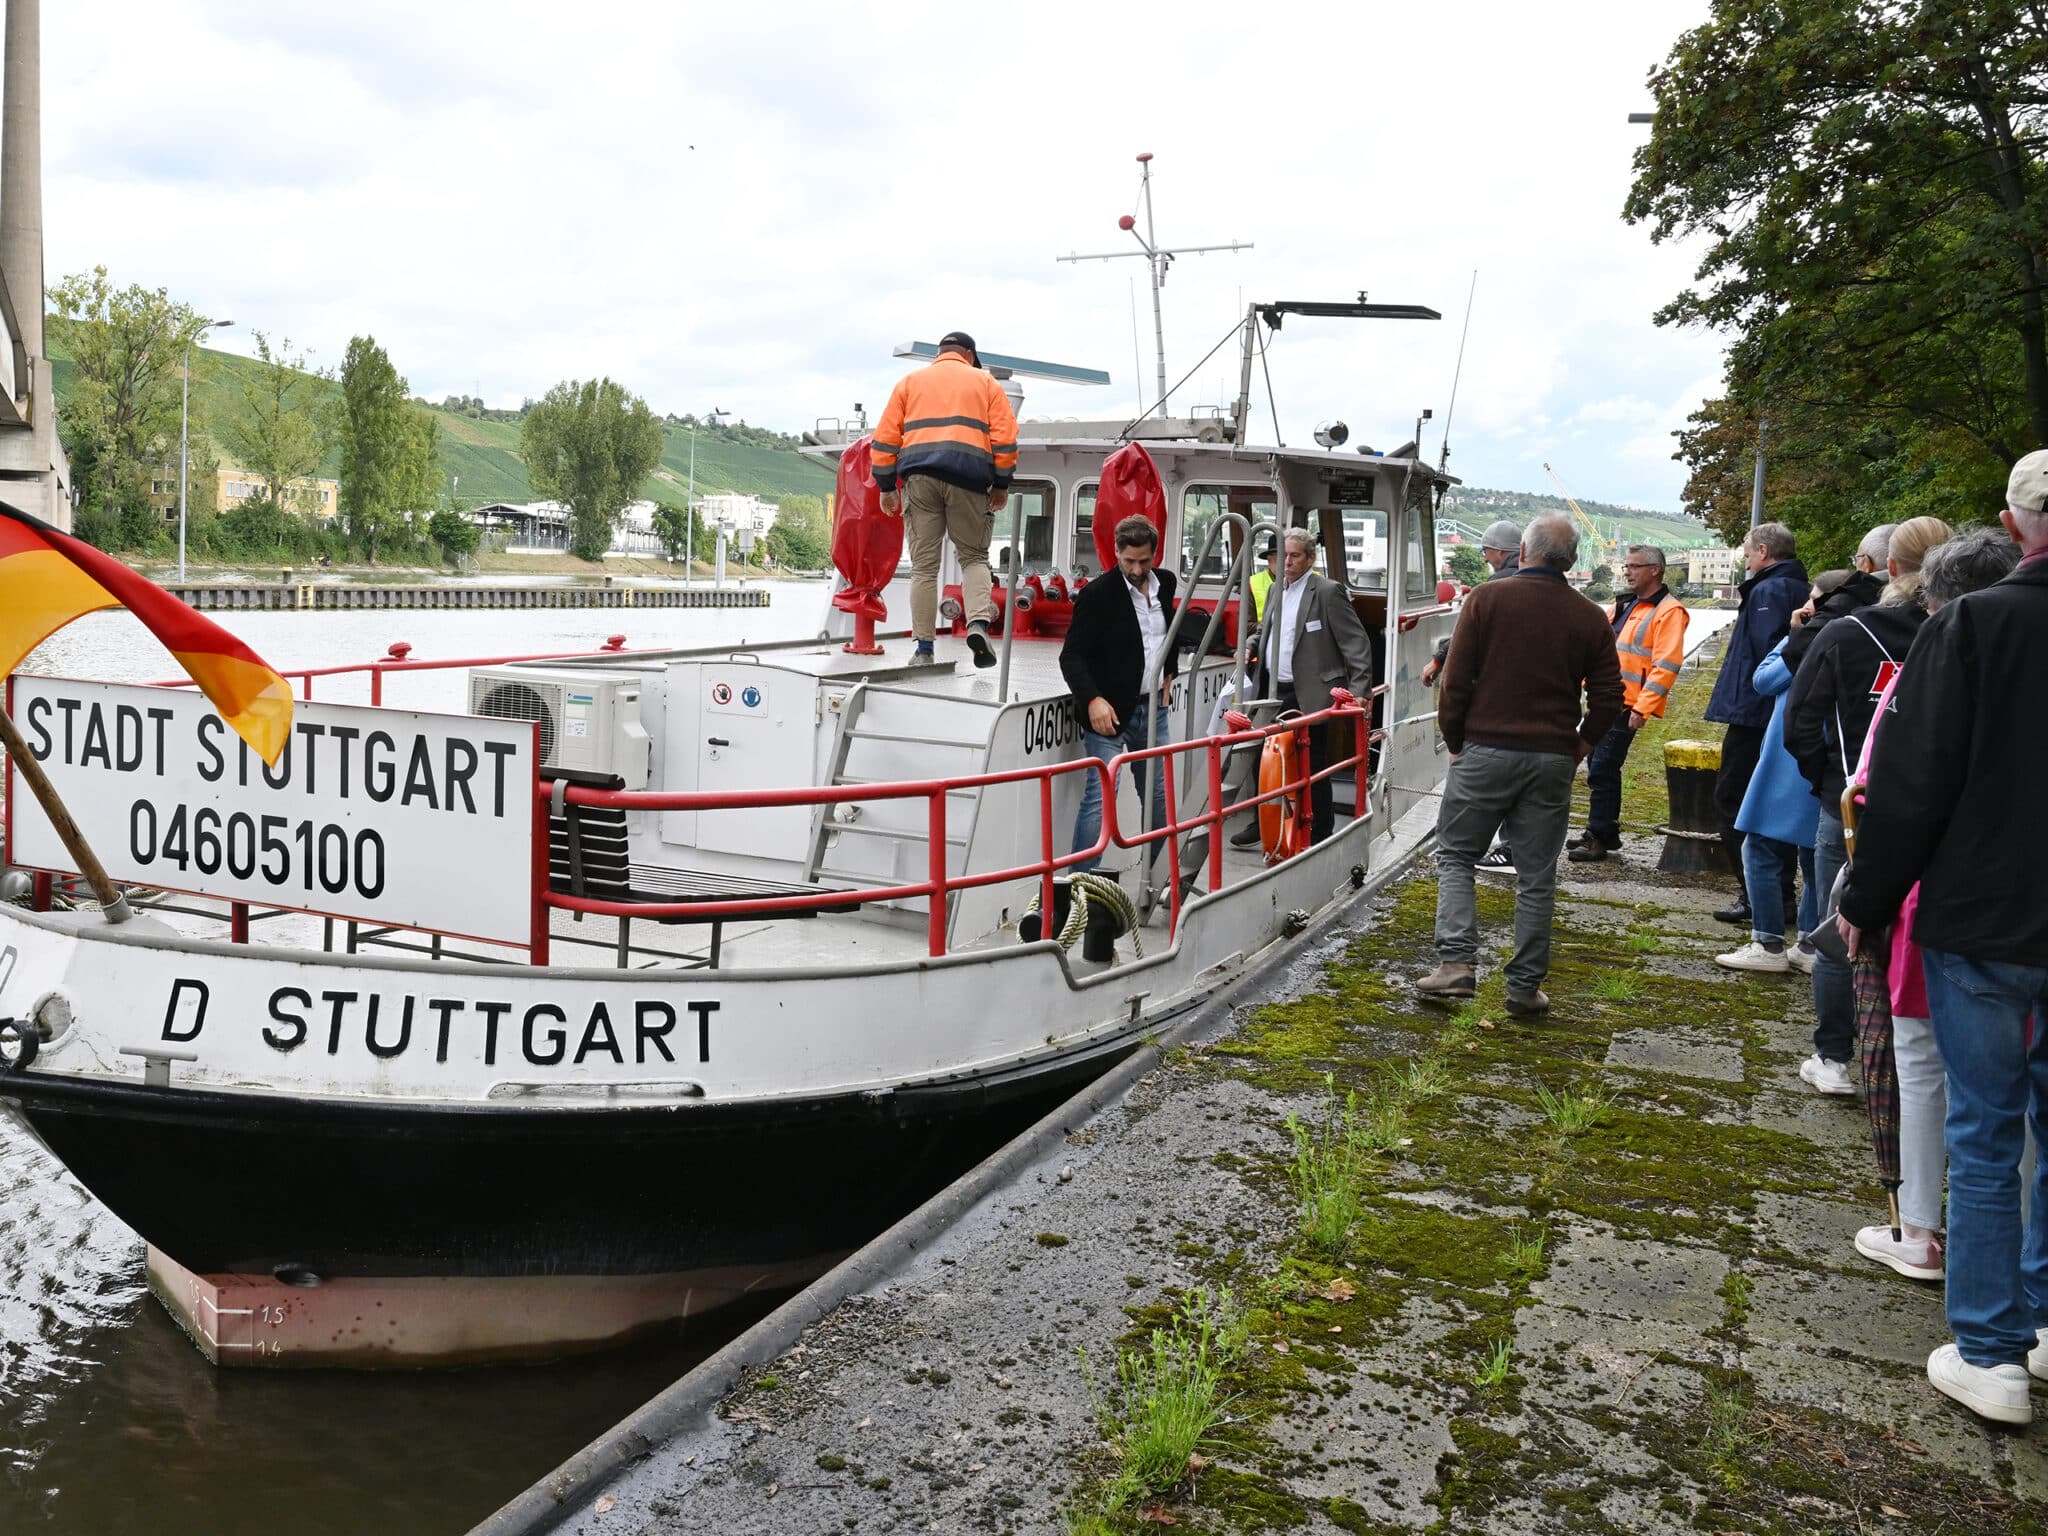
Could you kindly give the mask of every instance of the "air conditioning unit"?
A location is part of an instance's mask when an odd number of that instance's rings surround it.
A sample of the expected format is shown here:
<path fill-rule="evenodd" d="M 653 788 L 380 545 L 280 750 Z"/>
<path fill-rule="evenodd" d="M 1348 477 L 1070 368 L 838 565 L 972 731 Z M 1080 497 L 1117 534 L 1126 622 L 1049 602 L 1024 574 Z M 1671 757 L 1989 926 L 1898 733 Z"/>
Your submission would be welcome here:
<path fill-rule="evenodd" d="M 520 666 L 476 669 L 470 673 L 469 694 L 470 713 L 488 718 L 539 721 L 541 767 L 584 770 L 619 775 L 627 789 L 645 789 L 650 775 L 651 741 L 640 720 L 641 677 L 571 669 L 552 670 Z"/>

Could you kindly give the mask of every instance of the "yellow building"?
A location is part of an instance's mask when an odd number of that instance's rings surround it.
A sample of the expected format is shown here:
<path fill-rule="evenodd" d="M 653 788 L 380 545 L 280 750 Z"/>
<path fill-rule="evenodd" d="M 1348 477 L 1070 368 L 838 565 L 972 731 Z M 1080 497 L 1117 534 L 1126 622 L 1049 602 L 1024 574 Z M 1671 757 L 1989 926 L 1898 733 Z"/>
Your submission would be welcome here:
<path fill-rule="evenodd" d="M 326 478 L 302 478 L 289 483 L 282 501 L 294 511 L 315 513 L 322 519 L 332 519 L 338 508 L 338 480 Z M 215 470 L 214 508 L 223 515 L 241 503 L 264 495 L 268 489 L 267 482 L 253 473 L 226 463 Z M 175 466 L 168 467 L 151 480 L 151 498 L 171 523 L 177 520 L 179 484 Z"/>

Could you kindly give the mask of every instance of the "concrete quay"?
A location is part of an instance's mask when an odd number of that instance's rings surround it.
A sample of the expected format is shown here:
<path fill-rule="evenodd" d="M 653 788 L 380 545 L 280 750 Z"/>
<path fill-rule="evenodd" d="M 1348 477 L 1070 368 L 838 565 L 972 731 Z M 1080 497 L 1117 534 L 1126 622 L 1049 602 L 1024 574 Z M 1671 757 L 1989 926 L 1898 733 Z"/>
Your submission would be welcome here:
<path fill-rule="evenodd" d="M 737 1386 L 715 1413 L 579 1505 L 559 1527 L 572 1532 L 1139 1531 L 1170 1518 L 1197 1531 L 2024 1531 L 2048 1529 L 2048 1429 L 1997 1433 L 1934 1394 L 1923 1379 L 1925 1353 L 1944 1338 L 1939 1291 L 1865 1262 L 1849 1239 L 1881 1210 L 1860 1101 L 1817 1098 L 1795 1076 L 1811 1027 L 1803 980 L 1718 974 L 1710 959 L 1727 934 L 1708 914 L 1725 892 L 1654 875 L 1647 856 L 1574 873 L 1564 899 L 1551 1019 L 1511 1021 L 1488 994 L 1462 1015 L 1419 1008 L 1395 981 L 1418 969 L 1434 892 L 1426 873 L 1383 900 L 1374 920 L 1330 941 L 1290 988 L 1209 1048 L 1182 1051 L 886 1285 L 847 1301 Z M 1079 1352 L 1085 1348 L 1098 1392 L 1179 1292 L 1201 1285 L 1233 1288 L 1251 1326 L 1242 1358 L 1223 1373 L 1226 1416 L 1180 1489 L 1089 1525 L 1089 1500 L 1113 1472 Z M 1286 1117 L 1326 1114 L 1324 1076 L 1403 1105 L 1404 1134 L 1373 1170 L 1361 1225 L 1336 1261 L 1305 1244 L 1290 1184 Z M 1538 1090 L 1606 1102 L 1590 1128 L 1567 1134 L 1547 1121 Z M 1506 899 L 1487 901 L 1488 945 L 1505 954 Z M 1426 1061 L 1425 1093 L 1398 1086 Z M 1482 1385 L 1503 1343 L 1506 1371 Z"/>

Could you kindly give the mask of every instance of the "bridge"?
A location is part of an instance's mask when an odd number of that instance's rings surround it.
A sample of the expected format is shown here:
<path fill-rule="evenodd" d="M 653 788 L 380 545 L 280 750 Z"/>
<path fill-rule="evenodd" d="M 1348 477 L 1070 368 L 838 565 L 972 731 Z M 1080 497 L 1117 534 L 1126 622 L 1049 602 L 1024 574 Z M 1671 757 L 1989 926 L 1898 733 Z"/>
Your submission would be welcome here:
<path fill-rule="evenodd" d="M 6 0 L 4 43 L 4 106 L 0 106 L 0 324 L 4 324 L 4 345 L 0 345 L 0 498 L 67 531 L 72 521 L 69 465 L 56 431 L 53 377 L 44 342 L 44 269 L 40 139 L 39 0 Z"/>

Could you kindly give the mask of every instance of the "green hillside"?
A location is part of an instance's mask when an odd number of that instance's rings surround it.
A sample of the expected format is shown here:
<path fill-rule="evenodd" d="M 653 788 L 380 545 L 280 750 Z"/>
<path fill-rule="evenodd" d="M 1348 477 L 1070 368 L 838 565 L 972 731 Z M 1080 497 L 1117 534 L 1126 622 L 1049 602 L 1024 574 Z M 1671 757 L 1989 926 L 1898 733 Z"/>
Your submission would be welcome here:
<path fill-rule="evenodd" d="M 1580 498 L 1578 504 L 1603 532 L 1626 542 L 1649 543 L 1672 551 L 1721 544 L 1721 540 L 1702 521 L 1681 514 L 1653 512 Z M 1539 514 L 1569 512 L 1563 497 L 1549 494 L 1459 486 L 1447 493 L 1443 513 L 1477 529 L 1503 517 L 1524 526 Z"/>
<path fill-rule="evenodd" d="M 516 419 L 480 418 L 429 406 L 440 429 L 440 466 L 450 478 L 460 478 L 457 494 L 465 507 L 485 501 L 521 502 L 534 499 L 519 452 L 520 424 Z M 697 436 L 695 486 L 698 494 L 731 491 L 772 499 L 798 494 L 823 497 L 833 489 L 830 470 L 792 451 L 736 440 L 734 428 L 707 426 Z M 219 442 L 218 424 L 234 420 L 244 409 L 243 388 L 258 379 L 261 363 L 227 352 L 199 349 L 193 355 L 192 412 L 194 433 L 208 432 Z M 687 497 L 692 435 L 685 429 L 665 425 L 662 462 L 642 486 L 643 496 L 681 506 Z M 60 430 L 71 371 L 67 359 L 52 357 Z M 325 379 L 317 383 L 324 399 L 338 403 L 339 385 Z M 322 473 L 336 475 L 337 456 L 331 451 Z"/>

